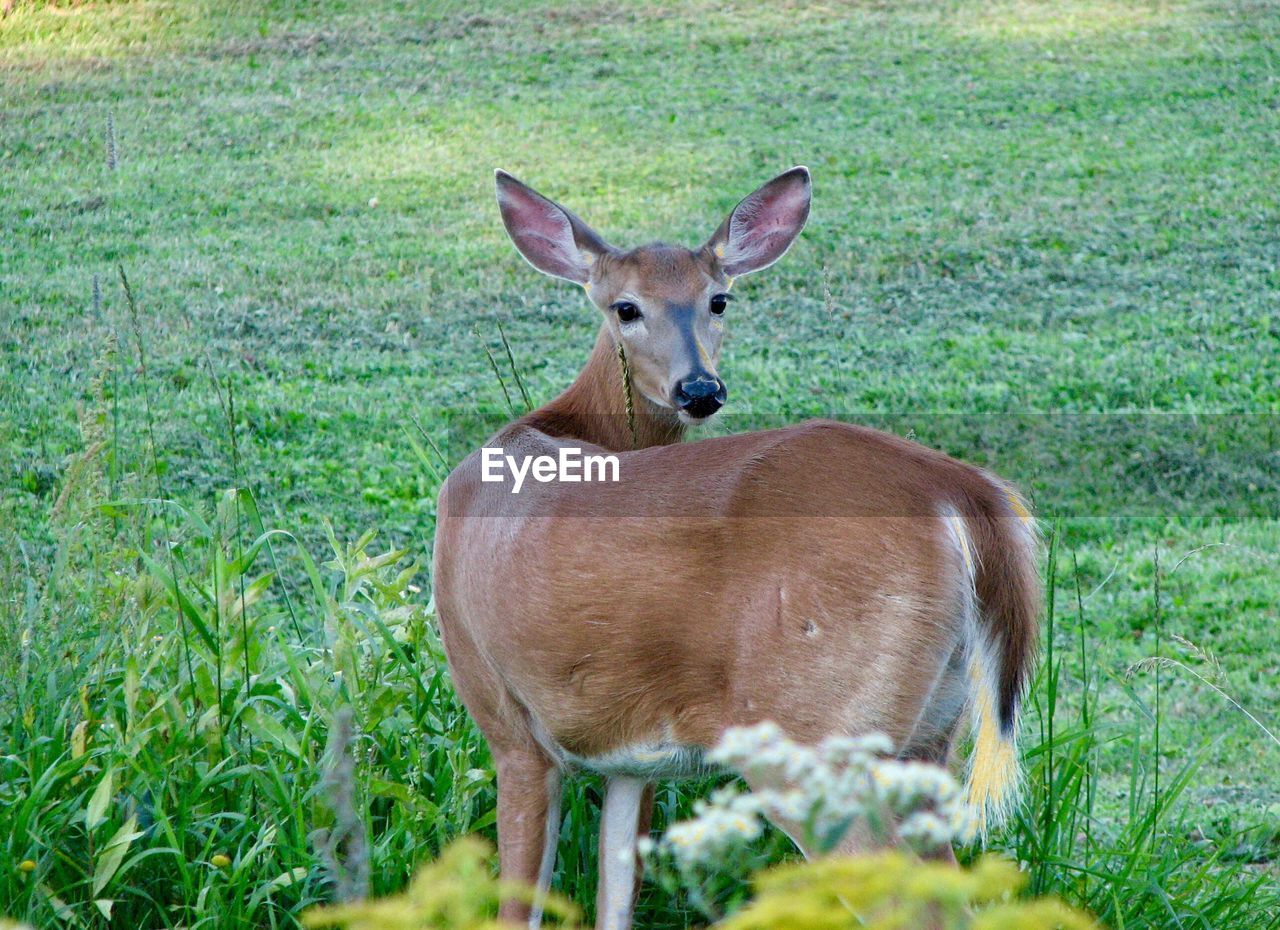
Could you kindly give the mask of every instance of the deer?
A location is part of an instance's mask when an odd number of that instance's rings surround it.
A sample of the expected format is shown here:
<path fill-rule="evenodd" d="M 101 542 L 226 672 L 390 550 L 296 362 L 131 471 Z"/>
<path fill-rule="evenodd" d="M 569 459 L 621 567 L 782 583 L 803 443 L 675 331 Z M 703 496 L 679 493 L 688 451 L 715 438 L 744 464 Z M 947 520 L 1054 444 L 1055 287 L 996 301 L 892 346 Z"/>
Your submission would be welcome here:
<path fill-rule="evenodd" d="M 486 473 L 478 449 L 449 473 L 439 493 L 433 559 L 434 600 L 443 647 L 456 691 L 490 746 L 496 771 L 500 877 L 538 889 L 531 899 L 502 901 L 499 917 L 537 928 L 554 871 L 565 773 L 594 772 L 605 776 L 599 836 L 598 928 L 630 928 L 640 880 L 637 840 L 651 830 L 655 782 L 704 774 L 707 753 L 730 728 L 770 721 L 797 743 L 815 744 L 829 735 L 885 734 L 899 758 L 947 765 L 962 729 L 973 734 L 965 791 L 981 822 L 995 824 L 1013 803 L 1019 775 L 1018 714 L 1034 661 L 1041 599 L 1034 517 L 1011 483 L 906 438 L 843 422 L 815 420 L 781 428 L 683 441 L 687 430 L 709 421 L 727 401 L 726 385 L 717 370 L 734 279 L 768 268 L 790 248 L 809 218 L 812 182 L 808 169 L 795 166 L 739 202 L 705 243 L 695 249 L 660 243 L 617 249 L 571 211 L 499 169 L 495 185 L 502 221 L 518 252 L 538 271 L 577 284 L 603 319 L 594 346 L 578 377 L 553 400 L 505 425 L 484 444 L 509 456 L 553 457 L 566 448 L 618 459 L 618 481 L 528 481 L 518 494 Z M 867 847 L 867 832 L 851 829 L 835 851 L 850 854 Z M 807 854 L 803 824 L 777 823 Z"/>

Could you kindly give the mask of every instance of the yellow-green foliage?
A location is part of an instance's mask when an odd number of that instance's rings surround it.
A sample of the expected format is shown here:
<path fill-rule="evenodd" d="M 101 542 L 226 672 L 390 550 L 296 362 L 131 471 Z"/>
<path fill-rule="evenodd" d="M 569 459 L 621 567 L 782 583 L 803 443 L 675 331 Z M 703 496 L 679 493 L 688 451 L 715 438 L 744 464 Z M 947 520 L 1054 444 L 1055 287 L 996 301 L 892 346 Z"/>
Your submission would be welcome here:
<path fill-rule="evenodd" d="M 1012 899 L 1024 878 L 1011 862 L 987 856 L 967 870 L 936 863 L 923 863 L 899 852 L 849 858 L 833 858 L 781 866 L 759 873 L 755 879 L 756 896 L 753 901 L 719 925 L 724 930 L 902 930 L 931 927 L 941 930 L 1098 930 L 1094 920 L 1054 899 L 1019 901 Z"/>
<path fill-rule="evenodd" d="M 781 866 L 756 874 L 756 898 L 717 926 L 722 930 L 909 930 L 928 927 L 938 930 L 1101 930 L 1087 915 L 1050 898 L 1028 901 L 1013 899 L 1025 879 L 1012 863 L 989 855 L 968 869 L 920 861 L 899 852 L 848 858 L 832 858 Z M 436 862 L 424 866 L 404 894 L 380 900 L 316 908 L 303 915 L 304 927 L 352 930 L 503 930 L 509 926 L 492 917 L 502 896 L 533 898 L 530 889 L 503 883 L 494 878 L 488 863 L 493 852 L 486 842 L 472 836 L 453 843 Z M 576 925 L 578 914 L 572 904 L 553 895 L 545 903 L 547 912 L 562 919 L 566 928 Z"/>
<path fill-rule="evenodd" d="M 404 894 L 379 900 L 315 908 L 303 915 L 303 925 L 308 928 L 344 928 L 348 930 L 425 930 L 432 927 L 441 930 L 500 930 L 511 926 L 494 918 L 500 899 L 504 897 L 532 899 L 532 890 L 500 882 L 491 873 L 492 848 L 478 837 L 466 837 L 451 844 L 436 861 L 423 866 Z M 566 927 L 577 921 L 577 911 L 570 902 L 552 895 L 544 903 L 546 913 L 563 918 Z"/>

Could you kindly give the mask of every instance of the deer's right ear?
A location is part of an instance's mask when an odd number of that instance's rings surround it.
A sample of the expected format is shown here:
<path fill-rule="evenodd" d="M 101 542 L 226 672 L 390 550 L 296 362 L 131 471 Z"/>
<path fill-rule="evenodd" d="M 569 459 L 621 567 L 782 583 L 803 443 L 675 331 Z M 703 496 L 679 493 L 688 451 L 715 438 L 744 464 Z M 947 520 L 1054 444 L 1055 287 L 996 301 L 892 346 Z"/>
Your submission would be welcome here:
<path fill-rule="evenodd" d="M 590 266 L 599 255 L 612 251 L 610 246 L 584 222 L 569 211 L 545 197 L 501 169 L 495 172 L 497 198 L 505 228 L 518 250 L 529 263 L 544 273 L 584 285 L 590 277 Z"/>

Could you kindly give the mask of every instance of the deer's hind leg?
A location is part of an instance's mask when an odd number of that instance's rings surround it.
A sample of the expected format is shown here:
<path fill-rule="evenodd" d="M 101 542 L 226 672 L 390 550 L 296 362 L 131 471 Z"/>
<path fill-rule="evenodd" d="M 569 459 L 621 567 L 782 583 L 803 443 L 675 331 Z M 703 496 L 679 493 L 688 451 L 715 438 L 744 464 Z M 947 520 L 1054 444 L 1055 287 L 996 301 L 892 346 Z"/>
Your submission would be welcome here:
<path fill-rule="evenodd" d="M 532 929 L 540 926 L 544 901 L 554 870 L 557 843 L 561 825 L 560 812 L 562 777 L 560 771 L 539 747 L 534 746 L 524 750 L 496 753 L 498 784 L 498 838 L 501 879 L 535 887 L 537 892 L 532 905 L 525 901 L 505 899 L 500 906 L 500 918 L 510 921 L 526 922 Z"/>
<path fill-rule="evenodd" d="M 493 755 L 497 776 L 498 800 L 498 842 L 501 879 L 538 889 L 534 901 L 503 899 L 498 913 L 503 920 L 540 926 L 543 902 L 553 874 L 561 818 L 562 771 L 534 737 L 529 724 L 529 715 L 491 670 L 465 626 L 451 621 L 455 614 L 447 599 L 441 598 L 437 606 L 442 638 L 459 696 L 484 735 Z"/>
<path fill-rule="evenodd" d="M 961 726 L 968 699 L 968 683 L 966 669 L 966 652 L 963 645 L 957 644 L 922 711 L 915 730 L 900 755 L 903 760 L 922 762 L 948 769 L 956 736 Z M 944 843 L 923 853 L 925 859 L 952 864 L 958 864 L 951 843 Z"/>

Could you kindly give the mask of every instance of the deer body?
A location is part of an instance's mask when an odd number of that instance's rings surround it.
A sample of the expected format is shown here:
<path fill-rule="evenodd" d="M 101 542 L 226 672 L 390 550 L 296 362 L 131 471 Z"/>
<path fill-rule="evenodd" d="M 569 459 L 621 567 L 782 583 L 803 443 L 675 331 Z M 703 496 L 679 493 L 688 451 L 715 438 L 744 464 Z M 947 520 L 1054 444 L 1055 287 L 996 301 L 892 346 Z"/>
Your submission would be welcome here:
<path fill-rule="evenodd" d="M 1000 805 L 1014 776 L 1013 725 L 1033 643 L 1038 596 L 1030 518 L 1012 491 L 988 474 L 921 446 L 874 430 L 830 422 L 680 443 L 687 418 L 653 389 L 633 398 L 629 416 L 616 355 L 620 329 L 608 317 L 587 366 L 566 393 L 501 430 L 486 444 L 516 455 L 553 455 L 563 445 L 619 456 L 620 481 L 600 484 L 540 483 L 513 495 L 505 485 L 483 482 L 478 451 L 457 467 L 441 491 L 435 549 L 435 598 L 443 639 L 459 694 L 491 744 L 498 770 L 500 852 L 504 877 L 548 884 L 554 860 L 562 771 L 585 767 L 609 778 L 602 823 L 599 927 L 628 927 L 636 883 L 634 841 L 648 829 L 653 781 L 702 772 L 702 755 L 729 728 L 772 719 L 793 739 L 814 743 L 831 734 L 886 733 L 901 756 L 944 763 L 965 712 L 973 715 L 978 737 L 971 790 L 976 805 Z M 538 914 L 509 901 L 503 915 L 538 921 Z M 724 388 L 697 347 L 692 361 L 706 366 L 699 376 Z M 779 824 L 798 839 L 801 824 Z"/>

